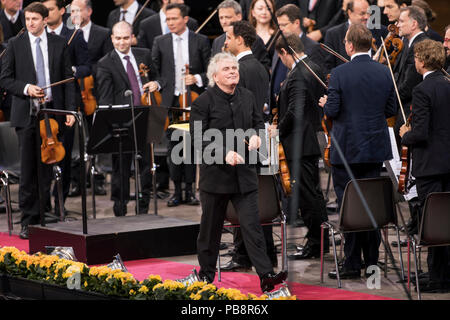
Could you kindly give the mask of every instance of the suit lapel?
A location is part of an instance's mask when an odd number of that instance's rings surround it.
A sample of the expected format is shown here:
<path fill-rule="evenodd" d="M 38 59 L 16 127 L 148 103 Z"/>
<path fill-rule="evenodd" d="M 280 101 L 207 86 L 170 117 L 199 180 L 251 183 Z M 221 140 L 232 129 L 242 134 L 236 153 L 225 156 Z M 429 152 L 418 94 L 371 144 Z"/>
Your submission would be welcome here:
<path fill-rule="evenodd" d="M 29 37 L 28 35 L 28 31 L 23 34 L 22 43 L 23 41 L 24 51 L 23 51 L 26 55 L 26 60 L 24 61 L 29 61 L 30 65 L 30 66 L 34 72 L 30 72 L 30 73 L 32 76 L 32 81 L 33 83 L 37 83 L 36 69 L 33 58 L 32 54 L 32 50 Z"/>
<path fill-rule="evenodd" d="M 192 66 L 193 57 L 194 57 L 197 51 L 196 44 L 197 46 L 197 42 L 195 40 L 195 34 L 191 31 L 189 31 L 188 43 L 189 55 L 189 65 Z"/>
<path fill-rule="evenodd" d="M 55 57 L 54 52 L 55 46 L 53 41 L 53 37 L 47 33 L 48 45 L 48 51 L 49 67 L 50 83 L 53 83 L 54 75 L 53 76 L 54 64 L 54 59 Z"/>

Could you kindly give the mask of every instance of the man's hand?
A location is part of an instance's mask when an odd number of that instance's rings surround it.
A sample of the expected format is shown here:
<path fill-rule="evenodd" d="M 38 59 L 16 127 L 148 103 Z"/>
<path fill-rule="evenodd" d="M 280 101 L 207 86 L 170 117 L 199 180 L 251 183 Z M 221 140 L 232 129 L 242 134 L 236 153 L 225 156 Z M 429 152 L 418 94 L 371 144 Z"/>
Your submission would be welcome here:
<path fill-rule="evenodd" d="M 401 126 L 399 132 L 399 136 L 402 137 L 403 137 L 405 133 L 411 131 L 411 129 L 409 125 L 407 125 L 405 124 Z"/>
<path fill-rule="evenodd" d="M 188 76 L 187 74 L 185 78 L 186 84 L 187 85 L 191 85 L 196 84 L 196 79 L 194 75 L 190 74 Z"/>
<path fill-rule="evenodd" d="M 308 37 L 313 40 L 319 42 L 322 38 L 322 34 L 320 30 L 315 30 L 307 34 Z"/>
<path fill-rule="evenodd" d="M 144 92 L 148 87 L 148 89 L 151 93 L 152 92 L 156 91 L 158 88 L 158 83 L 155 81 L 150 81 L 143 85 Z"/>
<path fill-rule="evenodd" d="M 254 135 L 250 138 L 248 148 L 249 151 L 258 149 L 261 145 L 261 138 L 259 136 L 255 135 Z"/>
<path fill-rule="evenodd" d="M 272 124 L 272 125 L 269 126 L 268 129 L 269 134 L 270 138 L 276 137 L 279 133 L 278 128 L 277 130 L 277 126 Z"/>
<path fill-rule="evenodd" d="M 244 163 L 244 159 L 237 153 L 234 151 L 229 151 L 227 154 L 225 159 L 226 163 L 232 166 L 234 166 L 238 164 L 242 164 Z"/>
<path fill-rule="evenodd" d="M 325 95 L 319 99 L 319 106 L 323 108 L 327 101 L 327 95 Z"/>
<path fill-rule="evenodd" d="M 75 122 L 75 117 L 72 115 L 66 115 L 66 119 L 65 124 L 67 127 L 72 127 Z"/>
<path fill-rule="evenodd" d="M 33 98 L 41 98 L 45 97 L 44 89 L 43 91 L 40 87 L 30 84 L 27 90 L 28 95 Z"/>

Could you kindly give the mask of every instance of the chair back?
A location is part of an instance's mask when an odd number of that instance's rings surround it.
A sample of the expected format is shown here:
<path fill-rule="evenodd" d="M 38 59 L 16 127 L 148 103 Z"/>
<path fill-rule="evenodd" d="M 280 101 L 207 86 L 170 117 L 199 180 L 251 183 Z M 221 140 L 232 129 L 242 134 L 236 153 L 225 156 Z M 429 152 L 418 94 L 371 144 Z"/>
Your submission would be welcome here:
<path fill-rule="evenodd" d="M 276 178 L 272 175 L 258 175 L 258 203 L 260 222 L 263 223 L 271 223 L 275 218 L 279 217 L 281 213 L 281 209 L 278 196 L 278 190 L 276 187 Z M 239 224 L 239 219 L 235 209 L 231 201 L 229 201 L 226 214 L 225 220 L 229 221 L 231 224 L 235 225 Z"/>
<path fill-rule="evenodd" d="M 422 243 L 426 245 L 450 245 L 450 192 L 435 192 L 428 195 L 424 205 L 419 234 L 420 235 L 420 239 L 419 243 Z"/>
<path fill-rule="evenodd" d="M 14 175 L 18 177 L 20 173 L 20 158 L 19 143 L 17 135 L 14 128 L 10 126 L 10 121 L 6 122 L 0 122 L 0 170 L 5 170 Z"/>
<path fill-rule="evenodd" d="M 392 183 L 388 177 L 378 177 L 380 178 L 358 179 L 356 181 L 376 223 L 376 229 L 356 189 L 354 181 L 350 181 L 346 186 L 344 193 L 340 212 L 339 225 L 340 229 L 345 232 L 352 232 L 374 230 L 383 227 L 390 223 L 397 225 L 397 220 Z"/>

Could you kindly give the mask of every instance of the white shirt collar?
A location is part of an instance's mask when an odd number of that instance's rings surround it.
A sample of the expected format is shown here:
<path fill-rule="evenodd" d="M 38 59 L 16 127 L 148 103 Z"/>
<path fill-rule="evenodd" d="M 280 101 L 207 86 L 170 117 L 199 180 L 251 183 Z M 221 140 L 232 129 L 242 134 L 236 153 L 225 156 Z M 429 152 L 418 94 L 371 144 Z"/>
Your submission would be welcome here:
<path fill-rule="evenodd" d="M 298 62 L 306 58 L 308 56 L 305 54 L 303 54 L 298 60 L 293 63 L 291 70 L 293 70 Z"/>
<path fill-rule="evenodd" d="M 236 57 L 238 61 L 242 58 L 253 53 L 252 52 L 251 50 L 247 50 L 245 51 L 244 51 L 238 54 Z"/>
<path fill-rule="evenodd" d="M 48 33 L 55 32 L 56 35 L 60 35 L 63 27 L 63 23 L 61 23 L 56 29 L 52 29 L 48 26 L 47 25 L 47 29 L 46 27 Z"/>
<path fill-rule="evenodd" d="M 135 1 L 125 10 L 127 10 L 127 14 L 130 13 L 132 13 L 133 19 L 136 13 L 137 13 L 139 6 L 137 1 Z M 121 12 L 126 9 L 123 9 L 121 6 L 120 10 Z"/>
<path fill-rule="evenodd" d="M 427 71 L 427 72 L 423 74 L 423 78 L 424 80 L 427 76 L 436 71 L 437 70 L 433 70 L 431 71 Z"/>
<path fill-rule="evenodd" d="M 44 30 L 44 31 L 39 37 L 41 40 L 41 41 L 46 43 L 47 41 L 47 35 L 45 29 Z M 31 43 L 34 44 L 35 44 L 36 40 L 38 37 L 34 36 L 34 35 L 29 32 L 28 31 L 29 38 Z"/>
<path fill-rule="evenodd" d="M 115 49 L 114 49 L 119 56 L 121 61 L 123 61 L 125 56 L 130 56 L 130 59 L 134 57 L 132 53 L 131 47 L 129 51 L 127 54 L 125 54 L 120 52 L 119 50 Z"/>
<path fill-rule="evenodd" d="M 90 31 L 92 26 L 92 22 L 90 20 L 84 27 L 80 28 L 83 32 L 83 35 L 85 39 L 85 40 L 87 44 L 90 35 Z"/>
<path fill-rule="evenodd" d="M 14 23 L 17 21 L 20 11 L 18 11 L 12 16 L 7 13 L 5 9 L 4 12 L 7 18 Z"/>
<path fill-rule="evenodd" d="M 411 39 L 410 41 L 409 39 L 408 48 L 412 46 L 411 45 L 417 36 L 425 32 L 421 31 L 415 35 L 411 38 Z"/>
<path fill-rule="evenodd" d="M 365 52 L 359 52 L 357 53 L 356 53 L 351 56 L 351 60 L 353 60 L 355 57 L 365 55 L 369 55 L 370 58 L 370 54 Z"/>
<path fill-rule="evenodd" d="M 180 37 L 184 40 L 189 40 L 189 36 L 188 38 L 189 33 L 189 29 L 187 26 L 186 29 L 181 35 L 179 35 L 172 33 L 173 40 L 174 40 L 179 37 Z"/>

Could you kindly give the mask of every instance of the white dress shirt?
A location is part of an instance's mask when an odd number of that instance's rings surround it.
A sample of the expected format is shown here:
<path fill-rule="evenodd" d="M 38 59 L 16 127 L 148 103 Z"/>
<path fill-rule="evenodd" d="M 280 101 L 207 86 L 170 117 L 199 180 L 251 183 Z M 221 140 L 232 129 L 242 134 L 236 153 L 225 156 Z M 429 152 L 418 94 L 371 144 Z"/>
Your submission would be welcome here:
<path fill-rule="evenodd" d="M 132 26 L 136 13 L 137 15 L 138 7 L 139 9 L 138 3 L 139 2 L 135 1 L 125 10 L 127 11 L 125 14 L 125 21 L 131 24 Z M 121 6 L 120 10 L 119 21 L 122 20 L 122 11 L 124 11 L 124 10 Z"/>
<path fill-rule="evenodd" d="M 124 59 L 125 56 L 129 56 L 130 57 L 130 61 L 133 67 L 135 74 L 137 78 L 141 94 L 142 96 L 144 92 L 143 91 L 141 79 L 138 71 L 139 69 L 135 58 L 133 54 L 132 53 L 131 48 L 128 54 L 124 54 L 115 49 L 116 52 L 119 56 L 125 71 L 126 74 L 127 72 L 127 63 L 126 59 Z"/>
<path fill-rule="evenodd" d="M 244 51 L 240 53 L 236 56 L 236 58 L 238 61 L 244 57 L 253 53 L 252 52 L 251 50 L 246 50 L 248 51 Z"/>
<path fill-rule="evenodd" d="M 90 20 L 85 26 L 80 28 L 83 32 L 84 40 L 85 38 L 86 43 L 88 43 L 89 38 L 92 25 L 92 23 Z"/>
<path fill-rule="evenodd" d="M 166 21 L 166 16 L 162 9 L 161 11 L 160 9 L 159 13 L 161 26 L 162 34 L 166 34 L 170 32 L 170 31 L 168 27 Z"/>
<path fill-rule="evenodd" d="M 427 71 L 427 72 L 423 74 L 423 80 L 430 74 L 436 71 L 437 70 L 433 70 L 431 71 Z"/>
<path fill-rule="evenodd" d="M 63 23 L 61 23 L 57 28 L 53 29 L 51 29 L 48 25 L 46 28 L 47 32 L 50 33 L 55 32 L 55 34 L 59 36 L 61 33 L 63 27 Z"/>
<path fill-rule="evenodd" d="M 6 16 L 8 19 L 9 20 L 13 23 L 15 23 L 17 20 L 19 16 L 20 11 L 17 11 L 12 17 L 10 14 L 9 15 L 5 9 L 4 12 Z"/>

